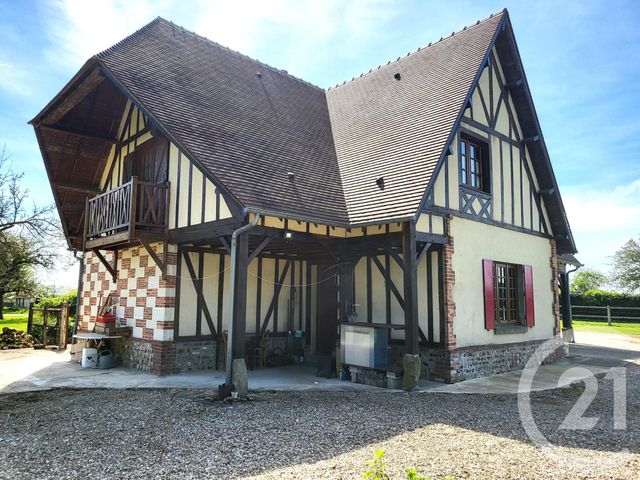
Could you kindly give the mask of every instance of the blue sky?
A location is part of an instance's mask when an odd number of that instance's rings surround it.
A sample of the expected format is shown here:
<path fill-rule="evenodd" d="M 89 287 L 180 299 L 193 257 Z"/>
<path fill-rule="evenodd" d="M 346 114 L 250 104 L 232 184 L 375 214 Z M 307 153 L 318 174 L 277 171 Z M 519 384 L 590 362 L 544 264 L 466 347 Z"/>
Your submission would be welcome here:
<path fill-rule="evenodd" d="M 6 144 L 15 169 L 24 171 L 35 202 L 48 204 L 53 200 L 32 128 L 26 124 L 60 89 L 91 55 L 105 48 L 159 15 L 198 33 L 326 88 L 462 28 L 505 7 L 509 9 L 531 90 L 582 261 L 591 267 L 607 270 L 610 255 L 629 238 L 640 236 L 640 114 L 640 2 L 632 1 L 405 1 L 364 0 L 360 1 L 320 1 L 282 0 L 249 2 L 165 0 L 113 1 L 45 0 L 38 2 L 0 0 L 0 145 Z M 62 267 L 46 277 L 46 282 L 75 286 L 76 270 Z"/>

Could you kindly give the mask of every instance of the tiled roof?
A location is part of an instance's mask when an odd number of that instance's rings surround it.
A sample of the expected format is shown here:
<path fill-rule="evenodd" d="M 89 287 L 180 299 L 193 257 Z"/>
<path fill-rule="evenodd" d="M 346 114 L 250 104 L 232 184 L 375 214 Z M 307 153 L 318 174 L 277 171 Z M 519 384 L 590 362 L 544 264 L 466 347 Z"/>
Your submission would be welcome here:
<path fill-rule="evenodd" d="M 350 222 L 360 223 L 415 214 L 457 118 L 502 17 L 498 14 L 436 43 L 328 91 L 327 97 L 343 188 Z M 377 186 L 376 180 L 379 176 L 384 178 L 384 191 Z"/>
<path fill-rule="evenodd" d="M 187 31 L 159 17 L 136 33 L 97 56 L 98 60 L 194 159 L 203 165 L 242 206 L 284 213 L 300 217 L 308 215 L 332 223 L 346 222 L 347 216 L 324 90 Z M 294 173 L 294 181 L 288 179 L 288 172 Z"/>
<path fill-rule="evenodd" d="M 195 160 L 202 164 L 243 207 L 342 225 L 380 222 L 410 217 L 415 214 L 459 113 L 502 17 L 500 13 L 407 56 L 326 92 L 315 86 L 158 18 L 137 32 L 95 57 Z M 384 177 L 384 191 L 377 186 L 376 178 Z M 287 172 L 294 172 L 294 181 L 289 180 Z"/>

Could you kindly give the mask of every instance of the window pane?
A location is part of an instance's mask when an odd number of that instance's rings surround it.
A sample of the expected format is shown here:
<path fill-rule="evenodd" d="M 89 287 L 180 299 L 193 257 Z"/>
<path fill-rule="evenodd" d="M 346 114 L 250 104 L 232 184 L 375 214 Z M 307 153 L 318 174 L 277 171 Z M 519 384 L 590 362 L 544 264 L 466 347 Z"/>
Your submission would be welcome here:
<path fill-rule="evenodd" d="M 465 141 L 461 141 L 460 145 L 461 153 L 464 156 L 466 152 L 466 143 Z"/>

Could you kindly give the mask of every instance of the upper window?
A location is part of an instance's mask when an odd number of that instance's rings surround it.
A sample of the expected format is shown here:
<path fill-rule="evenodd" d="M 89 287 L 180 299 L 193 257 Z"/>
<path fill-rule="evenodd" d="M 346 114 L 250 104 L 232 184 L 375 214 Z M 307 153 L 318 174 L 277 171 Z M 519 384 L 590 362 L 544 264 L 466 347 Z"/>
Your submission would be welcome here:
<path fill-rule="evenodd" d="M 488 162 L 488 148 L 486 143 L 465 136 L 461 136 L 460 145 L 460 180 L 462 185 L 478 190 L 489 192 L 489 184 L 488 177 L 489 173 Z"/>

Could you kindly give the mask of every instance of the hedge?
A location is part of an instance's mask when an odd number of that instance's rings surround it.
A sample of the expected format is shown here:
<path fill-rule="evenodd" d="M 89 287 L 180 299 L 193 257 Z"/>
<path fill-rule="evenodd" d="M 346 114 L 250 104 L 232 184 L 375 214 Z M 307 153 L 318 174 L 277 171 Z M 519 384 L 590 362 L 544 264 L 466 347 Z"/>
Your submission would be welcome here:
<path fill-rule="evenodd" d="M 571 294 L 571 302 L 572 306 L 601 306 L 624 307 L 640 307 L 640 295 L 636 295 L 599 290 L 591 290 L 581 294 Z"/>

